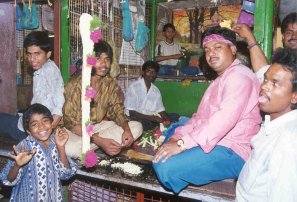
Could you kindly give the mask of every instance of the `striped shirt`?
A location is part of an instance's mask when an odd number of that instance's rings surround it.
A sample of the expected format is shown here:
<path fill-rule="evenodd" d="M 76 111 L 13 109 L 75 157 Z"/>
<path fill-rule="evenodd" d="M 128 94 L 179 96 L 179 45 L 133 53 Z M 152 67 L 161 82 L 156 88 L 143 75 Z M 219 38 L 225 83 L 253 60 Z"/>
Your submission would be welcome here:
<path fill-rule="evenodd" d="M 126 115 L 124 114 L 123 93 L 116 80 L 108 75 L 101 78 L 98 89 L 95 89 L 97 93 L 94 99 L 94 104 L 91 108 L 91 112 L 90 117 L 93 123 L 98 123 L 102 121 L 105 117 L 119 125 L 122 125 L 123 122 L 127 121 Z M 81 124 L 82 115 L 81 110 L 81 95 L 82 89 L 81 80 L 82 78 L 80 74 L 78 76 L 71 78 L 65 87 L 65 104 L 63 110 L 64 118 L 63 116 L 64 125 L 67 129 L 71 130 L 76 125 Z"/>

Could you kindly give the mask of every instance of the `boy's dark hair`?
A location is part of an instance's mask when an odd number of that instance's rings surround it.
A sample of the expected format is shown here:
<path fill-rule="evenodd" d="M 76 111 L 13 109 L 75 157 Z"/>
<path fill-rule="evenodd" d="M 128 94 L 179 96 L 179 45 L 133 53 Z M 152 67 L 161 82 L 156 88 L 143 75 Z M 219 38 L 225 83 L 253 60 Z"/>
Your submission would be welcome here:
<path fill-rule="evenodd" d="M 289 24 L 292 24 L 297 22 L 297 12 L 293 12 L 289 14 L 283 19 L 283 20 L 281 24 L 281 33 L 285 33 L 286 30 Z"/>
<path fill-rule="evenodd" d="M 112 64 L 113 58 L 113 50 L 111 46 L 105 41 L 104 40 L 100 40 L 99 42 L 94 44 L 94 46 L 93 51 L 95 52 L 95 56 L 98 57 L 103 53 L 106 53 L 110 59 Z M 91 74 L 93 77 L 96 73 L 96 72 L 95 68 L 92 68 Z"/>
<path fill-rule="evenodd" d="M 99 42 L 94 44 L 94 49 L 93 49 L 97 58 L 98 57 L 103 53 L 106 53 L 110 59 L 112 64 L 113 56 L 113 50 L 111 46 L 105 41 L 104 40 L 100 40 Z"/>
<path fill-rule="evenodd" d="M 35 103 L 28 107 L 28 108 L 23 115 L 23 127 L 25 131 L 29 130 L 29 123 L 31 118 L 33 114 L 42 114 L 49 118 L 52 122 L 53 121 L 53 117 L 49 109 L 43 105 L 38 103 Z"/>
<path fill-rule="evenodd" d="M 169 28 L 174 29 L 172 30 L 176 31 L 175 26 L 173 24 L 169 23 L 168 23 L 164 25 L 163 28 L 163 32 L 164 32 Z"/>
<path fill-rule="evenodd" d="M 142 66 L 142 71 L 144 72 L 148 69 L 150 68 L 155 70 L 157 74 L 158 72 L 160 67 L 158 63 L 154 61 L 149 61 L 145 62 Z"/>
<path fill-rule="evenodd" d="M 24 40 L 24 47 L 27 51 L 27 48 L 34 45 L 39 47 L 39 48 L 47 53 L 50 51 L 52 51 L 52 44 L 47 32 L 41 31 L 33 31 L 27 35 Z"/>
<path fill-rule="evenodd" d="M 281 65 L 286 68 L 292 73 L 293 77 L 291 83 L 292 81 L 292 88 L 293 92 L 297 92 L 297 55 L 296 51 L 289 48 L 278 48 L 274 53 L 271 60 L 272 64 L 276 63 Z M 292 107 L 293 109 L 297 109 L 297 104 L 294 104 Z"/>
<path fill-rule="evenodd" d="M 230 41 L 235 45 L 236 43 L 236 36 L 235 32 L 227 28 L 222 28 L 219 26 L 214 26 L 216 27 L 211 27 L 207 29 L 202 33 L 201 42 L 201 46 L 202 46 L 204 38 L 209 35 L 214 34 L 220 35 L 224 37 L 226 39 Z"/>

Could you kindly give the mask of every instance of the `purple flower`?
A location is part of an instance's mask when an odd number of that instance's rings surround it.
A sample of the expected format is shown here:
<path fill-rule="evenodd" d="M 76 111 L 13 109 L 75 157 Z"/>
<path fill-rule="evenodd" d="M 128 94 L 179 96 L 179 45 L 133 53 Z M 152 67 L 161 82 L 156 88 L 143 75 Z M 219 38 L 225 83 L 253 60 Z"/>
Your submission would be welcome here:
<path fill-rule="evenodd" d="M 86 132 L 89 133 L 87 134 L 91 136 L 93 131 L 94 125 L 90 124 L 86 127 Z"/>
<path fill-rule="evenodd" d="M 92 67 L 96 66 L 96 61 L 97 61 L 96 57 L 92 56 L 88 56 L 90 57 L 87 57 L 87 64 L 91 65 Z"/>
<path fill-rule="evenodd" d="M 88 151 L 85 155 L 85 158 L 83 162 L 84 162 L 84 166 L 88 168 L 90 168 L 96 165 L 97 163 L 98 157 L 96 153 L 95 154 L 94 150 L 92 150 Z"/>
<path fill-rule="evenodd" d="M 90 36 L 91 40 L 95 43 L 98 43 L 99 41 L 102 37 L 102 33 L 100 29 L 96 29 L 92 31 Z"/>
<path fill-rule="evenodd" d="M 88 86 L 86 90 L 86 92 L 85 96 L 90 99 L 91 99 L 95 98 L 96 94 L 96 90 L 93 88 L 89 86 Z"/>

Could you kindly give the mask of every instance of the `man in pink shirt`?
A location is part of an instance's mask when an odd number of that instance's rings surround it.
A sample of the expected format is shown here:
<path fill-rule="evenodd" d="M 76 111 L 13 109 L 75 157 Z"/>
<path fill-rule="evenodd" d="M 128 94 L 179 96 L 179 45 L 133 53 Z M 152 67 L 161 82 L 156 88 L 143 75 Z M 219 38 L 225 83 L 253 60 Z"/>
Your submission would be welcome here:
<path fill-rule="evenodd" d="M 204 95 L 196 113 L 192 117 L 185 125 L 177 128 L 171 138 L 164 144 L 159 149 L 153 161 L 153 166 L 160 182 L 168 189 L 178 194 L 183 189 L 190 184 L 200 185 L 229 178 L 237 178 L 245 161 L 248 157 L 251 151 L 250 140 L 259 130 L 259 126 L 261 118 L 258 106 L 258 99 L 260 87 L 259 82 L 253 72 L 247 67 L 243 65 L 236 58 L 236 35 L 232 30 L 218 27 L 214 27 L 205 31 L 202 36 L 202 44 L 204 49 L 207 62 L 212 69 L 216 72 L 218 76 L 210 85 Z"/>

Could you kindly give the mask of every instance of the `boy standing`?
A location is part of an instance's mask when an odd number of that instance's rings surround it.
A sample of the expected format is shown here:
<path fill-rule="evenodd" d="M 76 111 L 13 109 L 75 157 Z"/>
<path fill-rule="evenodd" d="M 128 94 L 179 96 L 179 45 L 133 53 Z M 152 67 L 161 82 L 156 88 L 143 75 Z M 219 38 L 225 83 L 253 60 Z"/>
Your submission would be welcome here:
<path fill-rule="evenodd" d="M 165 121 L 170 122 L 164 107 L 161 94 L 159 90 L 153 83 L 155 81 L 157 74 L 159 70 L 159 64 L 153 61 L 148 61 L 143 64 L 142 69 L 142 77 L 138 79 L 138 80 L 134 82 L 128 87 L 127 92 L 125 96 L 125 112 L 131 119 L 136 120 L 141 122 L 144 130 L 149 130 L 159 126 L 159 124 Z M 159 116 L 155 114 L 161 115 Z"/>
<path fill-rule="evenodd" d="M 65 145 L 68 139 L 68 135 L 64 127 L 57 129 L 55 134 L 52 134 L 53 130 L 52 124 L 53 122 L 53 117 L 48 109 L 44 106 L 40 104 L 32 104 L 23 115 L 23 126 L 29 136 L 22 141 L 16 146 L 13 147 L 16 155 L 10 154 L 9 155 L 14 161 L 10 160 L 1 172 L 0 177 L 4 185 L 10 186 L 14 186 L 11 196 L 11 201 L 63 201 L 63 191 L 60 180 L 66 180 L 75 174 L 77 168 L 75 163 L 70 158 L 68 159 L 65 152 Z"/>
<path fill-rule="evenodd" d="M 236 193 L 237 201 L 259 201 L 263 202 L 278 201 L 296 201 L 297 195 L 297 163 L 296 159 L 297 153 L 297 123 L 297 81 L 297 56 L 295 50 L 286 49 L 278 49 L 274 54 L 272 58 L 272 64 L 265 74 L 260 94 L 259 103 L 260 109 L 267 114 L 259 132 L 252 140 L 251 144 L 253 148 L 252 153 L 241 171 L 236 188 Z"/>
<path fill-rule="evenodd" d="M 55 64 L 50 58 L 52 53 L 52 47 L 50 39 L 46 32 L 38 31 L 34 31 L 28 34 L 24 40 L 24 47 L 26 50 L 27 58 L 34 71 L 33 80 L 33 96 L 30 104 L 38 103 L 42 104 L 48 108 L 53 115 L 53 127 L 55 128 L 61 120 L 62 114 L 62 108 L 65 100 L 63 95 L 64 91 L 64 85 L 59 68 Z M 15 116 L 7 114 L 0 113 L 0 134 L 17 140 L 21 140 L 25 138 L 26 134 L 22 126 L 22 118 L 20 114 Z"/>
<path fill-rule="evenodd" d="M 162 75 L 173 75 L 177 65 L 178 61 L 178 59 L 184 56 L 183 52 L 182 54 L 182 49 L 180 45 L 174 43 L 174 39 L 176 32 L 174 25 L 170 23 L 168 23 L 164 25 L 163 30 L 163 34 L 165 38 L 165 41 L 161 41 L 157 46 L 156 48 L 156 52 L 155 61 L 159 63 L 161 65 L 160 68 L 159 74 Z"/>

